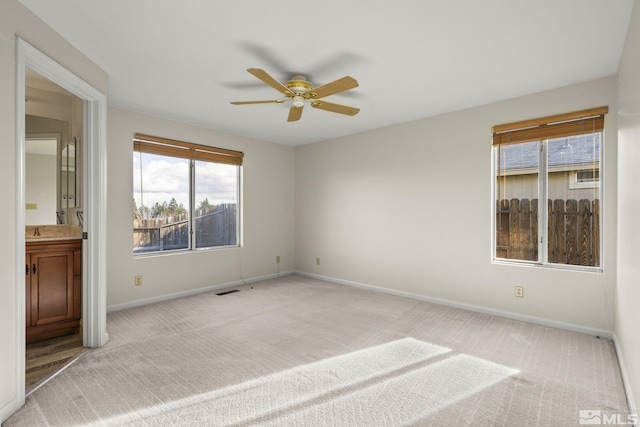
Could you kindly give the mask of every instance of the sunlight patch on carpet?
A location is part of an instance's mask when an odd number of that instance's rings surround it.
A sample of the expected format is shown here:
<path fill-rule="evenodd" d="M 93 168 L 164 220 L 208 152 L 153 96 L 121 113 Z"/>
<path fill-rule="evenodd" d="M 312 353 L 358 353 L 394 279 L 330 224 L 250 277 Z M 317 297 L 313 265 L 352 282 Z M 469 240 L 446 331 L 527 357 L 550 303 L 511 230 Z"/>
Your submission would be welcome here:
<path fill-rule="evenodd" d="M 209 420 L 215 423 L 236 423 L 258 418 L 289 409 L 300 407 L 325 396 L 364 386 L 375 379 L 415 365 L 442 354 L 449 352 L 448 348 L 430 344 L 411 338 L 405 338 L 400 340 L 303 365 L 235 385 L 123 414 L 96 422 L 95 425 L 120 425 L 143 420 L 147 422 L 174 422 L 187 419 Z"/>
<path fill-rule="evenodd" d="M 132 423 L 169 424 L 192 422 L 211 424 L 258 424 L 275 422 L 279 425 L 395 425 L 416 422 L 445 407 L 461 400 L 516 374 L 518 370 L 465 354 L 454 355 L 443 359 L 431 360 L 452 350 L 410 338 L 400 340 L 311 363 L 221 389 L 146 408 L 98 421 L 95 425 L 123 425 Z"/>
<path fill-rule="evenodd" d="M 373 426 L 406 425 L 415 423 L 445 407 L 457 402 L 497 383 L 520 371 L 469 355 L 461 354 L 419 369 L 411 371 L 369 387 L 363 388 L 352 393 L 320 404 L 307 407 L 300 411 L 292 412 L 276 420 L 276 425 L 362 425 Z"/>

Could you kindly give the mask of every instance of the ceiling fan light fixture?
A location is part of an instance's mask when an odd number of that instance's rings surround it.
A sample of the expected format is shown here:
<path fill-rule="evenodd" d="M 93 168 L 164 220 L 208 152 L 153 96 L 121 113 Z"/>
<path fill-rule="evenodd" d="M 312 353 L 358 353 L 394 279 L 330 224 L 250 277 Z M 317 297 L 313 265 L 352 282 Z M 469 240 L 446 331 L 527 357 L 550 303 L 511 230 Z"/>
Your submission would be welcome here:
<path fill-rule="evenodd" d="M 297 95 L 292 98 L 292 105 L 295 107 L 302 107 L 304 104 L 304 98 L 301 96 L 300 96 Z"/>

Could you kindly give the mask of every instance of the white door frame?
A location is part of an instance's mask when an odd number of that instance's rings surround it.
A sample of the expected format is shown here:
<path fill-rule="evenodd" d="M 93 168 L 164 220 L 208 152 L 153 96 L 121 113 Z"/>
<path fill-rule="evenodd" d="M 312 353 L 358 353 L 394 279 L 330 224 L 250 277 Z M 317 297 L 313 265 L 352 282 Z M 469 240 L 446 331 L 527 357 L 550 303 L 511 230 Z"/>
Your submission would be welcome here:
<path fill-rule="evenodd" d="M 25 403 L 25 327 L 25 232 L 25 123 L 26 67 L 31 69 L 70 92 L 84 101 L 83 152 L 83 208 L 85 212 L 83 230 L 89 236 L 83 247 L 83 289 L 82 296 L 83 342 L 86 347 L 100 347 L 108 341 L 106 326 L 106 122 L 107 100 L 105 95 L 53 60 L 23 40 L 18 37 L 16 43 L 16 185 L 15 191 L 16 241 L 16 301 L 15 308 L 17 332 L 15 345 L 18 373 L 16 410 Z"/>

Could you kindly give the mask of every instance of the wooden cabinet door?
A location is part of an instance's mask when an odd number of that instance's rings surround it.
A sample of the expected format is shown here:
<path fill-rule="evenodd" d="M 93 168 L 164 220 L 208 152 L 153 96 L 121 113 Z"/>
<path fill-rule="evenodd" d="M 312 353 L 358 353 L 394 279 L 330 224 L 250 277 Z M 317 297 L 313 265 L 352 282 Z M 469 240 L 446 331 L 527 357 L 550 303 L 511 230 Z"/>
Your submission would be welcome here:
<path fill-rule="evenodd" d="M 35 253 L 30 254 L 31 270 L 31 326 L 36 326 L 73 319 L 74 315 L 74 254 L 73 250 L 56 251 Z"/>
<path fill-rule="evenodd" d="M 65 240 L 61 241 L 41 241 L 27 242 L 26 247 L 27 274 L 26 285 L 26 339 L 28 343 L 35 342 L 72 333 L 78 333 L 80 329 L 80 321 L 82 314 L 82 242 L 78 240 Z"/>

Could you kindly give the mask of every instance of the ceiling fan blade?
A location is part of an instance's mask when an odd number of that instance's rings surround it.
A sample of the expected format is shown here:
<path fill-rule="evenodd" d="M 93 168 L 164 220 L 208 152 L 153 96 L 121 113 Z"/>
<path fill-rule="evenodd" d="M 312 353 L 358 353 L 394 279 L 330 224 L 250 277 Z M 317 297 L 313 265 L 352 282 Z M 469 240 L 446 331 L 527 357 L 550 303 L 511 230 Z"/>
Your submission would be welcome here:
<path fill-rule="evenodd" d="M 353 107 L 322 101 L 313 101 L 310 105 L 315 108 L 323 110 L 351 116 L 358 114 L 361 109 Z"/>
<path fill-rule="evenodd" d="M 256 43 L 246 41 L 238 43 L 239 47 L 258 59 L 261 64 L 266 65 L 270 69 L 282 75 L 288 75 L 289 71 L 287 65 L 279 58 L 274 49 L 271 49 Z"/>
<path fill-rule="evenodd" d="M 285 101 L 281 99 L 275 99 L 277 100 L 273 100 L 253 101 L 238 101 L 230 102 L 231 104 L 236 105 L 258 104 L 277 103 L 282 103 Z"/>
<path fill-rule="evenodd" d="M 247 70 L 247 71 L 268 85 L 280 92 L 288 96 L 292 96 L 292 92 L 285 86 L 276 80 L 265 71 L 261 69 L 257 68 L 251 68 Z"/>
<path fill-rule="evenodd" d="M 310 90 L 305 93 L 309 98 L 313 99 L 317 99 L 355 88 L 359 86 L 357 80 L 350 76 L 346 76 L 342 78 Z"/>
<path fill-rule="evenodd" d="M 291 106 L 287 122 L 297 121 L 300 120 L 303 108 L 303 106 L 299 107 Z"/>

